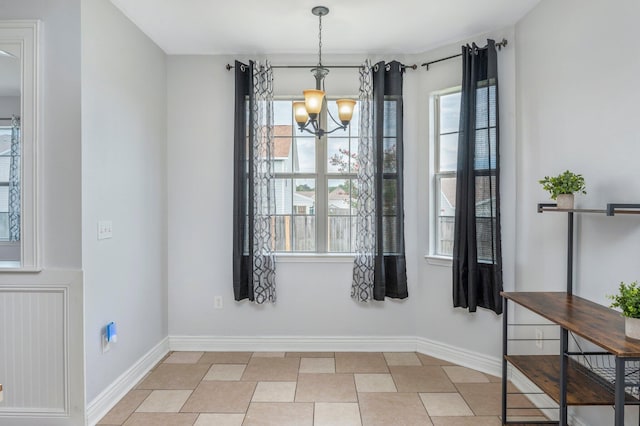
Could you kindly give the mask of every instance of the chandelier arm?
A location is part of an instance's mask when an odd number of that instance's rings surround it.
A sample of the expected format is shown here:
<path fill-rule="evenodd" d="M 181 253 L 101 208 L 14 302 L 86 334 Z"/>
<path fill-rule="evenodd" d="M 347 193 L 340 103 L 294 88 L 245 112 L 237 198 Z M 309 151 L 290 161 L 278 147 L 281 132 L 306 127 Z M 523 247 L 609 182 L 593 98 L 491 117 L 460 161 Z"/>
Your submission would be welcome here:
<path fill-rule="evenodd" d="M 330 131 L 325 131 L 324 134 L 329 134 L 333 133 L 338 130 L 346 130 L 348 126 L 349 125 L 343 125 L 339 124 L 339 127 L 337 127 L 334 129 Z"/>
<path fill-rule="evenodd" d="M 346 129 L 346 125 L 340 121 L 337 121 L 333 116 L 331 113 L 329 108 L 327 106 L 327 112 L 329 116 L 334 123 L 335 124 L 339 126 L 344 126 Z"/>

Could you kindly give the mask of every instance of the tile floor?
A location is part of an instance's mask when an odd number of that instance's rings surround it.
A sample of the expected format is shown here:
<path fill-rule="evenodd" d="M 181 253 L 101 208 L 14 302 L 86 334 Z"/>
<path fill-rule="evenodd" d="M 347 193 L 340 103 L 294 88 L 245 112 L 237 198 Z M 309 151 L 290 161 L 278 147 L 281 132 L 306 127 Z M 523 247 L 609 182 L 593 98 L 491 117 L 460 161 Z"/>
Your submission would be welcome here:
<path fill-rule="evenodd" d="M 212 352 L 172 352 L 161 362 L 100 421 L 99 425 L 150 426 L 314 426 L 389 425 L 486 426 L 500 425 L 501 379 L 418 353 L 378 353 Z M 509 414 L 541 419 L 542 414 L 536 409 L 520 409 Z M 510 406 L 533 407 L 522 395 L 510 395 Z"/>

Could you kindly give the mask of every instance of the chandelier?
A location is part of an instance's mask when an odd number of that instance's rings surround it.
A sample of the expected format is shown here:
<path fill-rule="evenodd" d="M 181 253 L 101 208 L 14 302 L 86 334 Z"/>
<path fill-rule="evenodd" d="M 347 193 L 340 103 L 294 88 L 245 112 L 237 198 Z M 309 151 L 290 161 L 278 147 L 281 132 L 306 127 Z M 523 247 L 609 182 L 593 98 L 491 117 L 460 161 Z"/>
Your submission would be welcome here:
<path fill-rule="evenodd" d="M 352 99 L 340 99 L 336 100 L 338 110 L 339 122 L 334 118 L 326 107 L 327 102 L 325 97 L 324 84 L 324 78 L 329 73 L 329 69 L 322 65 L 322 17 L 329 13 L 329 8 L 322 6 L 317 6 L 312 9 L 313 15 L 318 16 L 319 22 L 319 42 L 318 65 L 311 70 L 316 81 L 316 89 L 303 90 L 304 101 L 293 102 L 293 109 L 295 120 L 301 130 L 315 135 L 319 138 L 326 134 L 332 133 L 339 129 L 346 130 L 352 117 L 356 101 Z M 323 129 L 320 119 L 320 114 L 324 108 L 328 115 L 337 127 L 330 131 Z"/>

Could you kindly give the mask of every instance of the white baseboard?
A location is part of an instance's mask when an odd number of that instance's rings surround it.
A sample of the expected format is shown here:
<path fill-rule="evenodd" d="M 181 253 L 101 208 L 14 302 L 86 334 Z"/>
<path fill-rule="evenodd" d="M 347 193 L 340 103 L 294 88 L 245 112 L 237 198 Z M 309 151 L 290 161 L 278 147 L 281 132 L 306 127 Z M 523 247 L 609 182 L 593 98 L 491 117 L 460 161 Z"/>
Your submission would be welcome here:
<path fill-rule="evenodd" d="M 143 378 L 145 374 L 159 362 L 169 351 L 169 338 L 167 337 L 139 359 L 135 364 L 126 371 L 94 399 L 87 405 L 86 416 L 86 424 L 90 426 L 94 425 L 121 399 Z"/>
<path fill-rule="evenodd" d="M 409 336 L 341 336 L 319 337 L 297 336 L 246 336 L 242 337 L 230 336 L 169 336 L 169 344 L 171 351 L 267 351 L 280 352 L 284 351 L 295 352 L 317 351 L 322 352 L 335 352 L 358 351 L 364 352 L 385 351 L 416 351 L 416 338 Z"/>
<path fill-rule="evenodd" d="M 502 375 L 502 364 L 500 358 L 479 354 L 475 352 L 424 338 L 418 337 L 416 346 L 418 352 L 441 359 L 449 361 L 456 364 L 499 377 Z"/>

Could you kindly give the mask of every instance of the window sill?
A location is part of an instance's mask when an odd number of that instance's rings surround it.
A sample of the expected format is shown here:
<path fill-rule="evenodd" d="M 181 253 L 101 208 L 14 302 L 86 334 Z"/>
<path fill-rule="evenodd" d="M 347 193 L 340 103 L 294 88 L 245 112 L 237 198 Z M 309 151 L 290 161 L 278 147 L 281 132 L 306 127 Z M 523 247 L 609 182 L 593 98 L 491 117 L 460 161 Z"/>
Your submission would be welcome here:
<path fill-rule="evenodd" d="M 452 265 L 452 259 L 451 257 L 435 255 L 425 255 L 424 257 L 427 261 L 429 264 L 439 266 L 447 267 L 451 267 Z"/>
<path fill-rule="evenodd" d="M 330 254 L 324 253 L 280 253 L 275 255 L 277 263 L 353 263 L 354 258 L 354 254 L 348 253 L 343 254 L 331 253 Z"/>

